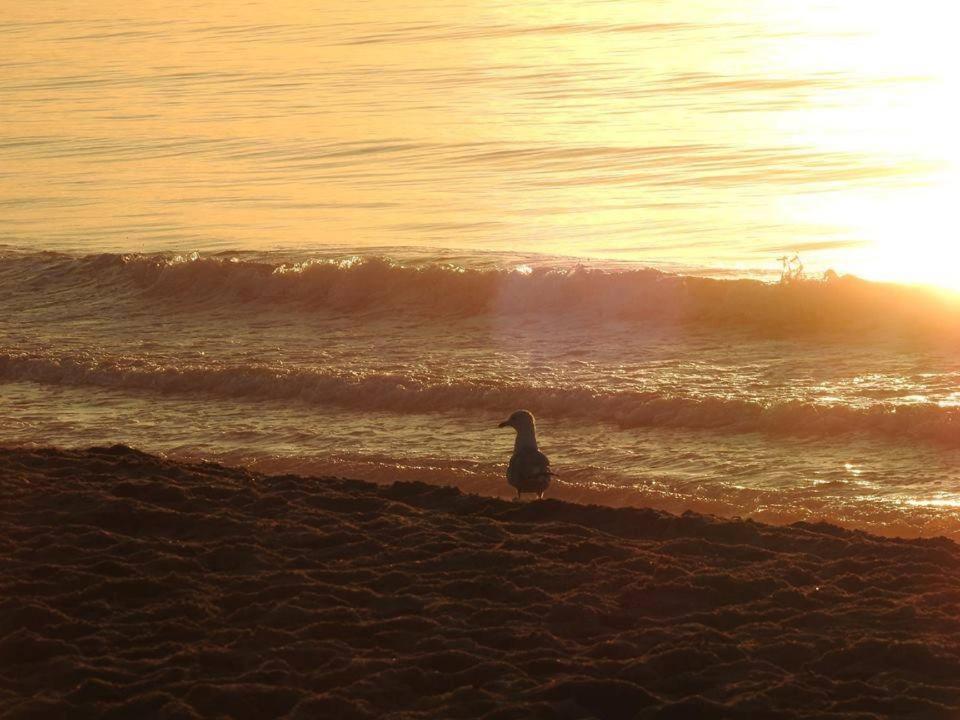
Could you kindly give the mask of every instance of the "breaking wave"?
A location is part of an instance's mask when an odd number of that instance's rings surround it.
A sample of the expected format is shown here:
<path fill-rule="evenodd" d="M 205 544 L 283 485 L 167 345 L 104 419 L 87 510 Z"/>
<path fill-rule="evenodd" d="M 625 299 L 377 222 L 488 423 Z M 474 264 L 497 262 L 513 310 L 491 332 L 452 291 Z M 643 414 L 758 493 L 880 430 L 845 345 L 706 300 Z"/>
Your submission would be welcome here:
<path fill-rule="evenodd" d="M 477 411 L 499 415 L 505 407 L 526 406 L 539 416 L 612 424 L 627 428 L 656 427 L 697 429 L 739 433 L 754 432 L 794 436 L 831 437 L 846 433 L 860 433 L 960 448 L 960 408 L 927 403 L 903 405 L 881 402 L 868 407 L 801 402 L 764 402 L 716 397 L 692 397 L 655 392 L 596 390 L 580 386 L 508 383 L 464 379 L 444 382 L 393 373 L 333 372 L 303 368 L 253 366 L 152 364 L 140 358 L 0 352 L 0 381 L 26 382 L 233 399 L 244 401 L 292 401 L 315 405 L 406 413 Z"/>
<path fill-rule="evenodd" d="M 48 253 L 0 256 L 0 276 L 9 299 L 17 295 L 23 304 L 39 298 L 60 303 L 101 301 L 113 305 L 139 302 L 188 304 L 191 308 L 276 307 L 288 311 L 328 309 L 339 312 L 421 313 L 446 317 L 492 314 L 701 323 L 710 326 L 755 328 L 782 334 L 819 330 L 862 331 L 873 329 L 960 334 L 960 307 L 955 299 L 922 289 L 867 282 L 850 276 L 783 284 L 677 275 L 650 269 L 599 269 L 580 266 L 562 267 L 465 268 L 446 263 L 405 265 L 378 257 L 314 260 L 297 263 L 279 263 L 223 257 L 106 254 L 82 257 Z"/>

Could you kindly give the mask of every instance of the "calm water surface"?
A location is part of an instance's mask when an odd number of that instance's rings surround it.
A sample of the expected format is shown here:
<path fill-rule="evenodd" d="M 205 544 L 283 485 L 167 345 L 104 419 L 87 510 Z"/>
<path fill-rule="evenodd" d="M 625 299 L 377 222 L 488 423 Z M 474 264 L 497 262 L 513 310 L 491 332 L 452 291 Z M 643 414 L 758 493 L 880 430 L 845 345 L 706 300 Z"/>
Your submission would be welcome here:
<path fill-rule="evenodd" d="M 957 284 L 943 264 L 960 260 L 943 237 L 958 238 L 948 210 L 958 186 L 958 70 L 950 5 L 927 0 L 902 8 L 854 0 L 797 4 L 771 0 L 665 2 L 600 0 L 414 2 L 369 0 L 289 0 L 212 6 L 188 2 L 43 2 L 3 4 L 0 17 L 0 195 L 3 241 L 17 246 L 128 251 L 393 246 L 523 250 L 761 272 L 777 269 L 776 257 L 799 250 L 811 269 Z"/>

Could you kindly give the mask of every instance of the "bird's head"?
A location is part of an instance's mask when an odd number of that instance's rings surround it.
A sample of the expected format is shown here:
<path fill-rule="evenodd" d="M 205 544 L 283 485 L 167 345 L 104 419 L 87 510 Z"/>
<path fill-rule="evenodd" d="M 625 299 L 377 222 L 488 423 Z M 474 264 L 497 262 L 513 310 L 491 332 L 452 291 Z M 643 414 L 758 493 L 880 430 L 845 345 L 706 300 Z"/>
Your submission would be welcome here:
<path fill-rule="evenodd" d="M 527 430 L 533 430 L 535 426 L 534 416 L 528 410 L 517 410 L 505 421 L 499 424 L 499 428 L 511 427 L 520 432 Z"/>

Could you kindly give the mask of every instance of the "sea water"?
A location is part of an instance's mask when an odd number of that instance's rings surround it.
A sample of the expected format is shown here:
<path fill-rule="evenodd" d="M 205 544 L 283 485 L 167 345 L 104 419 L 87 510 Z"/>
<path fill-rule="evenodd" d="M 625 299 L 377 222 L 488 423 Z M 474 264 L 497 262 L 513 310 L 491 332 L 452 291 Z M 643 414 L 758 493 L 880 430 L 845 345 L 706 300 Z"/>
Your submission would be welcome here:
<path fill-rule="evenodd" d="M 954 532 L 960 509 L 959 359 L 960 315 L 954 303 L 935 294 L 847 278 L 783 284 L 691 277 L 650 270 L 564 264 L 555 259 L 484 254 L 475 258 L 407 255 L 403 260 L 329 253 L 307 256 L 229 252 L 208 256 L 39 253 L 8 250 L 0 256 L 3 349 L 0 353 L 0 421 L 5 442 L 72 445 L 119 442 L 180 457 L 214 459 L 262 468 L 390 480 L 400 478 L 455 483 L 471 491 L 509 495 L 503 474 L 513 437 L 496 425 L 519 406 L 537 415 L 542 445 L 560 472 L 552 494 L 569 499 L 706 511 L 780 521 L 822 518 L 888 532 Z"/>
<path fill-rule="evenodd" d="M 956 284 L 949 211 L 956 186 L 953 52 L 943 4 L 921 1 L 911 13 L 856 3 L 569 1 L 474 2 L 286 1 L 220 6 L 174 0 L 140 3 L 46 1 L 0 7 L 0 443 L 78 445 L 120 442 L 178 457 L 219 460 L 272 470 L 453 483 L 471 491 L 509 495 L 503 472 L 513 438 L 495 425 L 520 406 L 536 413 L 542 445 L 560 474 L 549 494 L 574 500 L 700 510 L 777 521 L 820 518 L 889 533 L 954 534 L 960 529 L 958 307 L 950 294 L 863 282 L 847 276 Z M 778 283 L 781 259 L 797 253 L 810 281 Z"/>

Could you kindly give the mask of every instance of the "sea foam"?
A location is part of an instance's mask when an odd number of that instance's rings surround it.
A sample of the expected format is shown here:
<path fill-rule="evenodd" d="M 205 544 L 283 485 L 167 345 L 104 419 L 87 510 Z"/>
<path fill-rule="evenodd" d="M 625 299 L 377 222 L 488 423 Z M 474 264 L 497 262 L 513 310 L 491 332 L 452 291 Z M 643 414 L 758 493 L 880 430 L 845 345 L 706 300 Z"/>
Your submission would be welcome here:
<path fill-rule="evenodd" d="M 126 391 L 148 391 L 167 395 L 202 396 L 242 400 L 296 401 L 312 405 L 407 413 L 424 413 L 462 411 L 502 412 L 503 408 L 526 407 L 539 415 L 634 428 L 645 427 L 683 428 L 741 433 L 753 432 L 826 438 L 845 433 L 864 433 L 884 437 L 960 447 L 960 408 L 930 402 L 909 404 L 875 403 L 867 407 L 794 400 L 780 402 L 718 397 L 693 397 L 659 391 L 599 390 L 571 384 L 473 379 L 442 380 L 397 372 L 367 372 L 253 364 L 243 365 L 188 363 L 167 364 L 138 357 L 8 351 L 0 353 L 0 380 L 7 382 L 35 382 L 50 385 L 105 388 Z"/>

